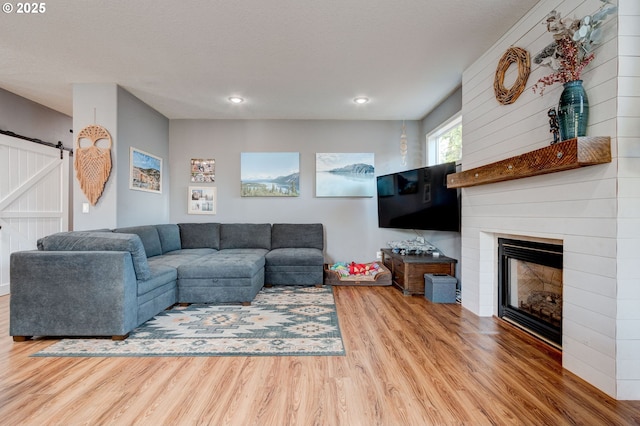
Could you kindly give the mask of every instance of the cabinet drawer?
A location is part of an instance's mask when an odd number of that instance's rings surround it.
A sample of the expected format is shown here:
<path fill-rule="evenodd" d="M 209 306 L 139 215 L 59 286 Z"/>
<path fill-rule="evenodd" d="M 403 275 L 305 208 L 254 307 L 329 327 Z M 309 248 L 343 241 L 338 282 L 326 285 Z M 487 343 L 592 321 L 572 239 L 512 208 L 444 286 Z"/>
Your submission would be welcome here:
<path fill-rule="evenodd" d="M 397 285 L 404 288 L 405 278 L 405 266 L 402 261 L 397 259 L 393 259 L 393 279 Z"/>
<path fill-rule="evenodd" d="M 387 256 L 383 256 L 383 263 L 385 267 L 391 271 L 393 271 L 393 263 L 392 258 L 391 258 Z"/>
<path fill-rule="evenodd" d="M 399 271 L 400 273 L 404 273 L 404 261 L 403 263 L 402 259 L 394 258 L 392 259 L 393 263 L 393 267 L 394 271 Z"/>
<path fill-rule="evenodd" d="M 405 287 L 405 283 L 404 274 L 393 273 L 393 282 L 400 287 L 403 288 Z"/>

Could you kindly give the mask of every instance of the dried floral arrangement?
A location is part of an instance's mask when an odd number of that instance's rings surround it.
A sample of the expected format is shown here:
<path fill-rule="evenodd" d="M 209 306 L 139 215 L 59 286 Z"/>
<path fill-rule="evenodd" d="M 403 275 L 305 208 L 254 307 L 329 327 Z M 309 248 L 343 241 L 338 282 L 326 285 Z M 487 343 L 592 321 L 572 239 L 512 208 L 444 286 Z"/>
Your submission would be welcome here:
<path fill-rule="evenodd" d="M 604 4 L 592 15 L 587 15 L 580 19 L 570 18 L 561 18 L 560 13 L 554 10 L 548 14 L 545 20 L 547 31 L 553 34 L 554 41 L 543 49 L 534 59 L 534 63 L 549 67 L 555 72 L 547 76 L 540 78 L 533 88 L 534 93 L 539 92 L 542 96 L 545 88 L 558 82 L 563 83 L 579 80 L 584 69 L 595 57 L 594 50 L 596 46 L 601 43 L 603 35 L 602 25 L 608 16 L 613 14 L 617 11 L 617 7 L 607 0 L 600 0 Z"/>

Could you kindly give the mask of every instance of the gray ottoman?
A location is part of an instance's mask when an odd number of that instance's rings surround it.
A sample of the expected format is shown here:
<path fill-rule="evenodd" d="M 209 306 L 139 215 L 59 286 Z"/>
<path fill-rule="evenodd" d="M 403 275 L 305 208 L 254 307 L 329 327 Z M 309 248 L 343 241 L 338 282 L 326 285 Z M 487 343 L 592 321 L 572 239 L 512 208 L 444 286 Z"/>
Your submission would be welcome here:
<path fill-rule="evenodd" d="M 446 274 L 424 274 L 425 282 L 425 290 L 424 297 L 434 303 L 456 303 L 456 291 L 457 279 Z"/>
<path fill-rule="evenodd" d="M 219 252 L 207 258 L 178 267 L 178 303 L 240 303 L 248 305 L 264 285 L 264 270 L 265 260 L 263 255 L 251 253 L 229 253 Z"/>

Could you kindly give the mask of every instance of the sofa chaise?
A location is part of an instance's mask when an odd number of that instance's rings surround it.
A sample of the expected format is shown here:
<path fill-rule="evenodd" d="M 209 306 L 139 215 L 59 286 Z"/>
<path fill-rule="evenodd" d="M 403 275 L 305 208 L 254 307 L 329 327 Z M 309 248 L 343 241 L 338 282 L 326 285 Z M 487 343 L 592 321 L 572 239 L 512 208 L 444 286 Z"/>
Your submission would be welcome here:
<path fill-rule="evenodd" d="M 33 336 L 110 336 L 114 339 L 125 339 L 131 330 L 176 303 L 236 303 L 249 304 L 264 285 L 322 285 L 324 261 L 324 232 L 322 224 L 270 224 L 183 223 L 131 227 L 108 230 L 62 232 L 38 240 L 38 250 L 12 253 L 10 263 L 10 333 L 16 341 L 26 340 Z"/>

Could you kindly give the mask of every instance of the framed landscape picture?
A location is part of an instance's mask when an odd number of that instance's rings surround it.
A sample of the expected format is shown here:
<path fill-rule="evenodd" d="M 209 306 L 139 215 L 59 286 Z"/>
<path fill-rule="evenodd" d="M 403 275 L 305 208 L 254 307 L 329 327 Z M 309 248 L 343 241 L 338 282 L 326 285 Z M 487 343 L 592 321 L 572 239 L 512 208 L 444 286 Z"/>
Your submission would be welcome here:
<path fill-rule="evenodd" d="M 188 193 L 188 214 L 210 214 L 212 215 L 216 213 L 216 187 L 211 187 L 189 186 Z"/>
<path fill-rule="evenodd" d="M 158 193 L 162 193 L 162 158 L 156 156 L 133 147 L 130 147 L 130 176 L 129 189 Z"/>
<path fill-rule="evenodd" d="M 374 165 L 374 153 L 316 153 L 316 197 L 373 197 L 376 192 L 376 181 Z"/>
<path fill-rule="evenodd" d="M 300 154 L 296 152 L 254 152 L 250 153 L 241 153 L 241 197 L 299 197 L 300 164 Z"/>

